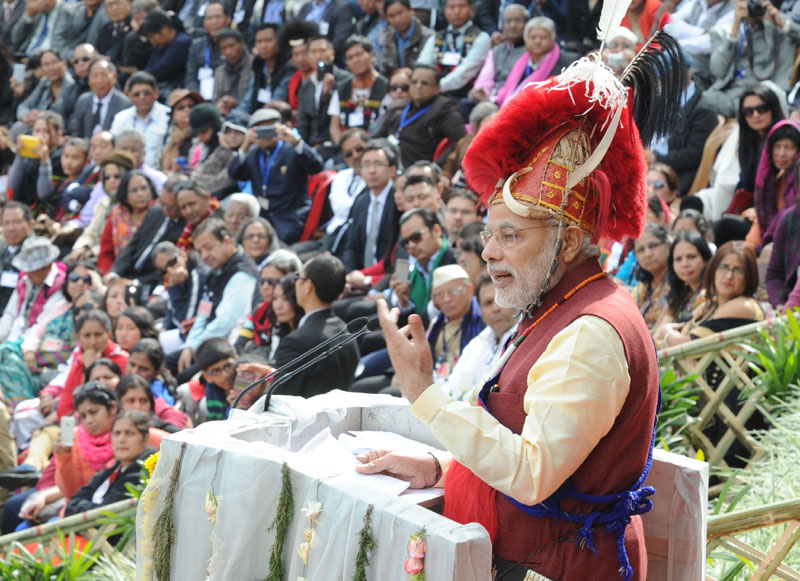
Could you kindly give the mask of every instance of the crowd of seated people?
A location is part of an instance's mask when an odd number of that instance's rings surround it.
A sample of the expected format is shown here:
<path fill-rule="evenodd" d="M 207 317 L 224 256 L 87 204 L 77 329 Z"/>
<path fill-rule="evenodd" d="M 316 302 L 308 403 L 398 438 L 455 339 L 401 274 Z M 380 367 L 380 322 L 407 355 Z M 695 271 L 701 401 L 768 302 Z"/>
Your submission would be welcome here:
<path fill-rule="evenodd" d="M 457 399 L 469 401 L 515 331 L 519 313 L 497 306 L 482 249 L 490 236 L 505 244 L 502 232 L 484 233 L 485 212 L 463 175 L 462 160 L 474 136 L 529 83 L 547 80 L 600 44 L 595 38 L 601 3 L 571 0 L 519 4 L 488 0 L 444 0 L 439 7 L 409 0 L 260 2 L 121 0 L 16 0 L 0 12 L 0 479 L 4 533 L 115 501 L 137 477 L 137 464 L 171 432 L 228 417 L 243 385 L 295 361 L 360 317 L 374 315 L 380 298 L 396 309 L 401 323 L 414 313 L 423 319 L 436 366 L 432 379 Z M 763 0 L 764 15 L 749 14 L 746 0 L 728 2 L 633 0 L 621 27 L 604 46 L 600 57 L 619 77 L 666 13 L 688 66 L 681 109 L 668 134 L 648 146 L 648 225 L 640 238 L 612 244 L 601 240 L 603 267 L 631 290 L 659 346 L 672 346 L 800 304 L 800 212 L 796 205 L 800 172 L 799 76 L 794 56 L 800 43 L 800 14 Z M 335 389 L 399 394 L 381 332 L 369 331 L 336 355 L 294 375 L 283 372 L 238 403 L 249 408 L 270 385 L 280 393 L 308 397 Z"/>

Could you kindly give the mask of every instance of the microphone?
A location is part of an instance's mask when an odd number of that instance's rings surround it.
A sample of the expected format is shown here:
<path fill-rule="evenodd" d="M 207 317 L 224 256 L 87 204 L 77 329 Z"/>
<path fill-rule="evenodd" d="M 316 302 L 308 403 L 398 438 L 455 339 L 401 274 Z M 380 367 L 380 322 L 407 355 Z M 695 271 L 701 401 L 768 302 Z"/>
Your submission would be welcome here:
<path fill-rule="evenodd" d="M 285 375 L 280 377 L 272 384 L 267 392 L 265 400 L 264 411 L 268 411 L 270 401 L 272 396 L 278 387 L 301 372 L 318 363 L 368 332 L 372 332 L 380 329 L 380 324 L 377 315 L 373 315 L 361 329 L 347 337 L 342 341 L 316 356 L 312 359 L 295 369 Z"/>
<path fill-rule="evenodd" d="M 349 322 L 339 331 L 334 335 L 318 345 L 294 359 L 288 362 L 279 368 L 274 370 L 264 377 L 259 379 L 245 387 L 239 394 L 230 409 L 236 409 L 240 401 L 244 395 L 272 378 L 277 374 L 285 371 L 298 363 L 308 356 L 324 348 L 333 342 L 346 332 L 351 334 L 362 331 L 370 322 L 367 317 L 359 317 Z"/>

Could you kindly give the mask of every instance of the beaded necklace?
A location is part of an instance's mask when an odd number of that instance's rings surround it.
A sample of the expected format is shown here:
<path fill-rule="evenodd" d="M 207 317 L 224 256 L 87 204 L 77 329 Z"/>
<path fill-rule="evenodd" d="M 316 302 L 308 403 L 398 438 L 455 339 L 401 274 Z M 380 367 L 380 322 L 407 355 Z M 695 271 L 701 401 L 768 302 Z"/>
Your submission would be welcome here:
<path fill-rule="evenodd" d="M 497 378 L 511 356 L 519 346 L 531 332 L 537 326 L 558 307 L 572 297 L 580 290 L 590 283 L 600 279 L 606 277 L 608 273 L 602 272 L 589 277 L 567 292 L 562 300 L 555 303 L 549 308 L 526 329 L 521 334 L 506 350 L 498 361 L 489 378 Z"/>

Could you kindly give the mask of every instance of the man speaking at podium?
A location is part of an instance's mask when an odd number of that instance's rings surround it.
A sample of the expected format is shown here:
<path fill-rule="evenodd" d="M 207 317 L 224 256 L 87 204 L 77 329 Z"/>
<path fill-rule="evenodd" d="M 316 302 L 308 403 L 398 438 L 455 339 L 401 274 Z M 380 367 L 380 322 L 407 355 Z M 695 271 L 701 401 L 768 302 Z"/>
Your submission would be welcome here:
<path fill-rule="evenodd" d="M 432 382 L 432 362 L 421 320 L 414 314 L 405 328 L 396 328 L 397 315 L 379 301 L 379 315 L 396 376 L 414 412 L 431 430 L 449 452 L 414 458 L 384 451 L 372 451 L 362 456 L 362 473 L 386 472 L 412 481 L 412 486 L 445 485 L 445 516 L 462 523 L 477 522 L 486 527 L 492 541 L 498 580 L 646 579 L 647 559 L 640 515 L 650 509 L 652 489 L 643 485 L 651 463 L 654 428 L 659 400 L 659 375 L 654 343 L 629 293 L 606 276 L 599 265 L 597 240 L 639 236 L 646 217 L 645 162 L 640 138 L 624 88 L 603 69 L 587 80 L 579 67 L 522 91 L 475 137 L 463 163 L 468 181 L 490 208 L 483 255 L 495 284 L 497 304 L 520 310 L 522 319 L 492 377 L 481 390 L 477 406 L 454 400 Z"/>

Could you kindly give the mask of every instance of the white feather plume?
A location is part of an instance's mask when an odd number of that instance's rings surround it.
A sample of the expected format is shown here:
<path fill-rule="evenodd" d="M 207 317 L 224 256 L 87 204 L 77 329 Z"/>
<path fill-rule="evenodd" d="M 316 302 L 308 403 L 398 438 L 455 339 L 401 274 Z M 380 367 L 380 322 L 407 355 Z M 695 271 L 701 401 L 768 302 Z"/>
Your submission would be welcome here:
<path fill-rule="evenodd" d="M 631 0 L 604 0 L 598 25 L 597 31 L 599 40 L 604 44 L 608 41 L 621 25 L 631 3 Z"/>

